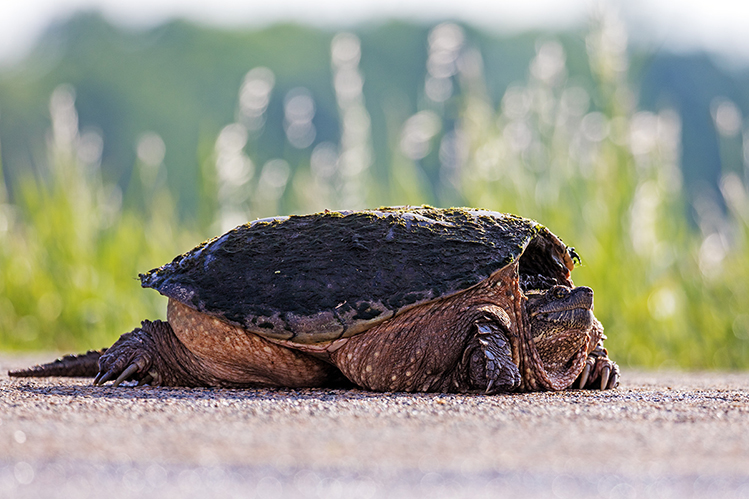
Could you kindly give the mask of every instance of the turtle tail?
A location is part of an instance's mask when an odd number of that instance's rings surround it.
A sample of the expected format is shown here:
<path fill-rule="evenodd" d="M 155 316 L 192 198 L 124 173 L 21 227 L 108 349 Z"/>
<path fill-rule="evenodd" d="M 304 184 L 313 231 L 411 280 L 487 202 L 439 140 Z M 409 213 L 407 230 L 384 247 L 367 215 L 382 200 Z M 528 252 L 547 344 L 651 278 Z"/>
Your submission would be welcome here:
<path fill-rule="evenodd" d="M 91 350 L 83 354 L 73 355 L 67 355 L 52 362 L 14 371 L 9 371 L 8 375 L 12 377 L 51 377 L 55 376 L 66 377 L 95 377 L 99 370 L 98 361 L 101 356 L 107 349 L 106 348 L 99 350 Z"/>

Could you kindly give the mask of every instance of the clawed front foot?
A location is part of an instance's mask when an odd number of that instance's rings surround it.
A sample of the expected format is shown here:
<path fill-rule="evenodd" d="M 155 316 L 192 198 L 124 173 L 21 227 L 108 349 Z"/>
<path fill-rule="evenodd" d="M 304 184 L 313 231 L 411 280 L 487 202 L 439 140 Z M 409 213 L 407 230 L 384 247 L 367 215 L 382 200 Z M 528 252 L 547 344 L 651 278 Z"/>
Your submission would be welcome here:
<path fill-rule="evenodd" d="M 114 379 L 112 386 L 117 387 L 124 381 L 137 379 L 139 387 L 145 384 L 161 385 L 161 377 L 154 365 L 154 360 L 157 356 L 156 347 L 154 340 L 150 332 L 156 324 L 145 320 L 141 328 L 137 328 L 131 332 L 122 335 L 118 340 L 99 360 L 99 371 L 92 383 L 96 386 L 102 386 L 108 381 Z"/>
<path fill-rule="evenodd" d="M 475 325 L 477 331 L 465 354 L 471 357 L 468 359 L 470 381 L 472 386 L 479 389 L 483 389 L 486 394 L 512 391 L 518 388 L 521 382 L 520 372 L 512 360 L 510 344 L 499 326 L 493 323 L 479 323 Z"/>
<path fill-rule="evenodd" d="M 583 370 L 575 384 L 579 389 L 598 389 L 603 390 L 616 388 L 619 384 L 619 368 L 617 364 L 608 358 L 607 353 L 601 341 L 592 352 L 588 354 Z"/>

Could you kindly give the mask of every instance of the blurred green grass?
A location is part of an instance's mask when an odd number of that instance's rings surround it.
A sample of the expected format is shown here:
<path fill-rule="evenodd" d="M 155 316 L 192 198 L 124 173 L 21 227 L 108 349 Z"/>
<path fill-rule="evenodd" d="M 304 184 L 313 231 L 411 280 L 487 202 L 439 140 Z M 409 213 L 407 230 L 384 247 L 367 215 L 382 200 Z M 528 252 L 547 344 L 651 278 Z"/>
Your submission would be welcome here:
<path fill-rule="evenodd" d="M 432 66 L 416 114 L 406 117 L 396 108 L 388 110 L 389 170 L 378 182 L 370 170 L 372 163 L 370 120 L 361 90 L 357 85 L 359 49 L 356 37 L 345 33 L 333 39 L 332 75 L 341 125 L 340 142 L 319 147 L 301 160 L 278 158 L 257 166 L 252 147 L 253 122 L 239 119 L 197 146 L 201 171 L 199 215 L 194 221 L 179 218 L 163 162 L 163 141 L 155 134 L 143 136 L 138 145 L 138 161 L 126 193 L 103 180 L 100 167 L 101 137 L 78 131 L 74 89 L 59 86 L 50 98 L 51 133 L 47 144 L 45 170 L 26 174 L 14 187 L 12 204 L 5 185 L 0 187 L 0 347 L 5 350 L 53 349 L 66 351 L 105 346 L 143 320 L 164 317 L 165 300 L 152 291 L 140 289 L 137 274 L 160 265 L 203 240 L 250 218 L 340 208 L 358 208 L 394 204 L 464 205 L 514 213 L 536 219 L 577 248 L 584 262 L 573 274 L 576 283 L 594 287 L 597 315 L 605 326 L 612 358 L 629 366 L 741 369 L 749 366 L 749 257 L 747 250 L 749 207 L 743 176 L 727 172 L 721 185 L 728 211 L 718 226 L 689 222 L 679 169 L 679 117 L 669 109 L 657 114 L 637 110 L 627 82 L 627 45 L 617 44 L 617 20 L 603 18 L 593 25 L 586 41 L 589 64 L 598 86 L 590 92 L 567 81 L 563 47 L 552 40 L 539 44 L 525 83 L 509 87 L 497 109 L 488 98 L 480 55 L 461 45 L 460 27 L 442 24 L 430 32 L 431 56 L 443 66 Z M 237 117 L 243 113 L 242 88 L 237 106 Z M 253 82 L 271 81 L 261 70 Z"/>

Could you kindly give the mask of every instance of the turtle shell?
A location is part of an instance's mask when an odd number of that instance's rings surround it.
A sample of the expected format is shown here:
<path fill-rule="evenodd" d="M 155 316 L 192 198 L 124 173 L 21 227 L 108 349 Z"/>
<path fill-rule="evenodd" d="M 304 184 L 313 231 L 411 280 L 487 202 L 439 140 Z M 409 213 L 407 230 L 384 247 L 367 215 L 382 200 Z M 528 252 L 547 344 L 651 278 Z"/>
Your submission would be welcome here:
<path fill-rule="evenodd" d="M 520 274 L 541 276 L 543 281 L 571 284 L 569 277 L 573 265 L 569 249 L 553 234 L 537 222 L 512 215 L 482 210 L 459 208 L 441 209 L 424 206 L 358 211 L 329 211 L 308 215 L 261 219 L 238 227 L 219 237 L 207 241 L 163 266 L 140 275 L 142 286 L 151 288 L 192 308 L 269 338 L 301 343 L 321 343 L 357 334 L 412 307 L 437 299 L 443 299 L 476 285 L 498 270 L 518 260 Z"/>

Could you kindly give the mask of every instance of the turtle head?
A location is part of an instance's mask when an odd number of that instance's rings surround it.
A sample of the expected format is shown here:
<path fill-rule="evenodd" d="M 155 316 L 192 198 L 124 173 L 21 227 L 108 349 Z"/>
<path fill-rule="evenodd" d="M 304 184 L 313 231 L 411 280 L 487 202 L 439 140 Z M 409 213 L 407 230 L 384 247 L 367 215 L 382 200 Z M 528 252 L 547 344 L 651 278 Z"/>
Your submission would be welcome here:
<path fill-rule="evenodd" d="M 593 318 L 593 290 L 588 287 L 569 287 L 562 285 L 556 285 L 546 290 L 540 291 L 531 291 L 527 293 L 528 302 L 526 307 L 531 324 L 532 337 L 536 342 L 543 338 L 555 338 L 564 331 L 571 330 L 586 330 L 591 326 Z"/>
<path fill-rule="evenodd" d="M 532 341 L 542 363 L 541 367 L 550 386 L 569 386 L 580 373 L 591 339 L 592 330 L 598 322 L 593 313 L 593 290 L 587 287 L 572 287 L 556 285 L 548 289 L 539 291 L 534 290 L 527 293 L 526 310 L 530 324 Z"/>

